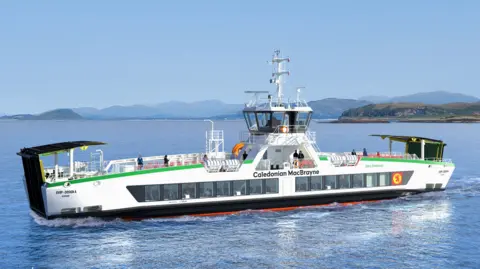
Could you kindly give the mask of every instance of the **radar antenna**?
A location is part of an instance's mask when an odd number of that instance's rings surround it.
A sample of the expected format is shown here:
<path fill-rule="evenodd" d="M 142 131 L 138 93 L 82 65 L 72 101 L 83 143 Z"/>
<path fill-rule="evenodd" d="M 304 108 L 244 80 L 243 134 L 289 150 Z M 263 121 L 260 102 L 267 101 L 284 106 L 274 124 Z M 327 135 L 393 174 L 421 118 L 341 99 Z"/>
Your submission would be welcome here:
<path fill-rule="evenodd" d="M 270 83 L 273 83 L 277 85 L 277 99 L 278 105 L 279 105 L 283 104 L 282 100 L 283 96 L 284 79 L 284 75 L 288 75 L 291 73 L 285 69 L 285 62 L 290 62 L 290 58 L 288 57 L 284 58 L 280 56 L 280 50 L 275 50 L 272 59 L 271 63 L 274 65 L 272 75 L 273 79 L 270 79 Z"/>
<path fill-rule="evenodd" d="M 300 98 L 300 94 L 302 89 L 305 89 L 305 87 L 297 87 L 296 90 L 297 91 L 296 102 L 297 104 L 295 105 L 299 106 L 301 102 Z"/>

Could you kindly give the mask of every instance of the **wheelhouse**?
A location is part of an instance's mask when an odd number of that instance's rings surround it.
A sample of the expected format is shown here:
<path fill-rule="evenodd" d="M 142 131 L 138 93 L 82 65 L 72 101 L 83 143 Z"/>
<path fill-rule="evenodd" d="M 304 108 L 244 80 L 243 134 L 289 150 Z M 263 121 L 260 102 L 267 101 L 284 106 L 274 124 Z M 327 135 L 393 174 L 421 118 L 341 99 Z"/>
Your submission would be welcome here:
<path fill-rule="evenodd" d="M 312 112 L 304 109 L 305 110 L 287 109 L 284 108 L 277 111 L 273 109 L 269 111 L 261 110 L 244 110 L 244 117 L 249 131 L 254 134 L 261 134 L 277 132 L 304 133 L 308 127 L 310 123 Z"/>

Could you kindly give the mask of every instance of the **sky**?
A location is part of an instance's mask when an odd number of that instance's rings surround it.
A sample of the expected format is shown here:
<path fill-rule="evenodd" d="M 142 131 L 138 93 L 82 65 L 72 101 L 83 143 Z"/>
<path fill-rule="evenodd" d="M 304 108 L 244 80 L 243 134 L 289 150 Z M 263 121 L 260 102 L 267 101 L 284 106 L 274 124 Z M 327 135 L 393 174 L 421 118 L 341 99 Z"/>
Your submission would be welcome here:
<path fill-rule="evenodd" d="M 276 90 L 270 82 L 272 66 L 267 63 L 275 49 L 280 49 L 283 55 L 291 58 L 285 95 L 295 97 L 295 87 L 305 87 L 302 96 L 309 101 L 328 97 L 357 98 L 368 95 L 396 96 L 438 90 L 463 93 L 480 97 L 480 1 L 411 0 L 399 1 L 367 0 L 313 1 L 255 0 L 229 1 L 190 0 L 162 1 L 0 1 L 0 113 L 37 113 L 57 108 L 91 107 L 102 108 L 115 105 L 152 104 L 175 100 L 189 102 L 211 99 L 238 104 L 246 102 L 250 97 L 243 92 L 249 90 Z"/>

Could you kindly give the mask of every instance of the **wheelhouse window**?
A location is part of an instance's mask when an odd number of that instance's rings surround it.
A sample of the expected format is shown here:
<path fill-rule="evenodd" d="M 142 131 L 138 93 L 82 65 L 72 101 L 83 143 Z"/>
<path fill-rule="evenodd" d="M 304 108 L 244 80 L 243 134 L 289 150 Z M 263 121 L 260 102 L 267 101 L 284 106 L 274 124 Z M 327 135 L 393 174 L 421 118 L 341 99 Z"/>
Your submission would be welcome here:
<path fill-rule="evenodd" d="M 271 128 L 271 113 L 269 112 L 256 112 L 257 121 L 259 126 L 259 130 L 263 130 Z"/>
<path fill-rule="evenodd" d="M 280 125 L 282 125 L 284 114 L 285 113 L 279 112 L 274 112 L 272 115 L 272 128 L 276 128 Z"/>
<path fill-rule="evenodd" d="M 304 131 L 308 127 L 311 117 L 312 112 L 298 112 L 297 115 L 295 123 L 296 126 L 299 131 L 303 130 Z"/>
<path fill-rule="evenodd" d="M 249 130 L 258 130 L 257 122 L 255 117 L 255 113 L 253 112 L 244 112 L 244 116 L 247 124 L 247 126 Z"/>

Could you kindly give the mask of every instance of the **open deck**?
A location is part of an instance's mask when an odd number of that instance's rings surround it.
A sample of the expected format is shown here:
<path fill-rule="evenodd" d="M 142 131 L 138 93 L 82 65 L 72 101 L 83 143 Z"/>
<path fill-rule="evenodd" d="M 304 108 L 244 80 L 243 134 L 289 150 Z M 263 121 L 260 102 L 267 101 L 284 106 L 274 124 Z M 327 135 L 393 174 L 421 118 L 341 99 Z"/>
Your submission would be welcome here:
<path fill-rule="evenodd" d="M 138 165 L 137 158 L 130 158 L 106 161 L 101 160 L 101 158 L 96 158 L 93 154 L 90 161 L 75 161 L 72 175 L 70 172 L 70 166 L 58 166 L 58 176 L 55 178 L 55 166 L 45 167 L 44 171 L 45 175 L 45 181 L 49 183 L 66 181 L 76 179 L 124 173 L 146 170 L 179 167 L 186 167 L 190 166 L 203 167 L 209 172 L 233 172 L 238 171 L 243 162 L 236 158 L 232 157 L 232 153 L 222 152 L 220 157 L 209 157 L 207 161 L 203 159 L 206 153 L 198 153 L 180 154 L 143 157 L 143 165 Z M 167 156 L 168 161 L 165 161 L 165 156 Z"/>

